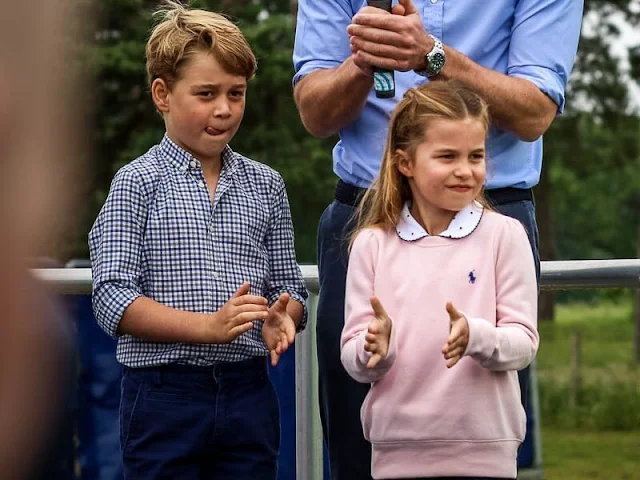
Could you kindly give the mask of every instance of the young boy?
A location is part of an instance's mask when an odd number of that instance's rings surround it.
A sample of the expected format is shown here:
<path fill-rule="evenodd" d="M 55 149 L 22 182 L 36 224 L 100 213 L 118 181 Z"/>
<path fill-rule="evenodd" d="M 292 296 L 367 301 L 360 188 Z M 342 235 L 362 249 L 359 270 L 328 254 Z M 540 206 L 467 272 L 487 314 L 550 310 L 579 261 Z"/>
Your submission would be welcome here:
<path fill-rule="evenodd" d="M 216 479 L 275 479 L 279 439 L 279 406 L 267 374 L 267 354 L 274 366 L 306 322 L 306 289 L 295 258 L 292 222 L 283 180 L 274 170 L 231 151 L 228 144 L 238 129 L 244 112 L 247 83 L 256 71 L 256 60 L 240 30 L 223 16 L 171 3 L 147 42 L 147 70 L 154 104 L 165 120 L 166 134 L 160 143 L 116 173 L 105 204 L 90 233 L 89 240 L 93 270 L 93 307 L 98 322 L 108 334 L 118 337 L 117 358 L 124 366 L 120 415 L 121 445 L 126 478 Z"/>

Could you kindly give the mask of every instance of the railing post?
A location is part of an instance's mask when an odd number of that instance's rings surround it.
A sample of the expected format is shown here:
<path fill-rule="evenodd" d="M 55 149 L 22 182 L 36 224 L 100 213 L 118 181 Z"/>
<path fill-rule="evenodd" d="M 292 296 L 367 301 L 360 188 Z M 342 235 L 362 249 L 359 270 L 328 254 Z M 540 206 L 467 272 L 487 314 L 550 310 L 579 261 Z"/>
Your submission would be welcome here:
<path fill-rule="evenodd" d="M 318 368 L 316 350 L 316 323 L 317 295 L 311 292 L 307 303 L 309 315 L 307 326 L 304 332 L 299 335 L 296 341 L 295 354 L 296 410 L 296 479 L 303 480 L 323 480 L 323 452 L 322 433 L 319 414 L 318 383 Z"/>

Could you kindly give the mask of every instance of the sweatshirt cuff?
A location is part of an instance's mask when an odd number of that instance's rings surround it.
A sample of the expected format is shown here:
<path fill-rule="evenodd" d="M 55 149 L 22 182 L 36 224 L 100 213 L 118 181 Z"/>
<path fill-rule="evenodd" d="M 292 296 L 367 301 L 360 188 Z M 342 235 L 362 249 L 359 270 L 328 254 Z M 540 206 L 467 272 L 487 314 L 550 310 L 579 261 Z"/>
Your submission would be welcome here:
<path fill-rule="evenodd" d="M 497 336 L 496 328 L 483 318 L 475 318 L 466 316 L 469 329 L 469 340 L 463 356 L 477 357 L 484 360 L 491 357 L 496 348 Z"/>

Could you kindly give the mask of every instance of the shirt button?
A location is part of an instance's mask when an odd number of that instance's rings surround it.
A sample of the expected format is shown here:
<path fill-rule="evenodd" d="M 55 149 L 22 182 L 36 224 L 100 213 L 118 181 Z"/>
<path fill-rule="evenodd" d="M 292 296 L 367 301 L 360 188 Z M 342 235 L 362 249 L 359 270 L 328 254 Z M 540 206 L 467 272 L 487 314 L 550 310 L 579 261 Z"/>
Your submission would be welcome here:
<path fill-rule="evenodd" d="M 221 279 L 220 278 L 220 274 L 217 272 L 213 272 L 213 278 L 217 280 Z"/>
<path fill-rule="evenodd" d="M 430 0 L 430 3 L 434 5 L 438 3 L 438 0 Z"/>
<path fill-rule="evenodd" d="M 198 183 L 199 188 L 204 188 L 205 185 L 204 182 L 200 181 Z"/>
<path fill-rule="evenodd" d="M 193 169 L 194 168 L 197 166 L 196 162 L 192 160 L 190 163 L 190 165 Z"/>
<path fill-rule="evenodd" d="M 183 165 L 181 168 L 181 169 L 184 173 L 187 169 L 188 168 L 187 165 Z"/>

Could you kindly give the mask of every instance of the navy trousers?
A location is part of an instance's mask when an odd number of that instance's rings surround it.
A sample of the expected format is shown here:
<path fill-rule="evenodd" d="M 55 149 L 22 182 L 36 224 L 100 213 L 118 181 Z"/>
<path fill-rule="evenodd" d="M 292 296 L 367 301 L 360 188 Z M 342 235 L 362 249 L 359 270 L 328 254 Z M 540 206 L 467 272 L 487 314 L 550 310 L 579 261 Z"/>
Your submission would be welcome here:
<path fill-rule="evenodd" d="M 319 368 L 319 400 L 324 439 L 329 453 L 332 480 L 370 480 L 371 446 L 364 438 L 360 421 L 360 408 L 370 386 L 356 382 L 345 372 L 340 359 L 340 338 L 344 323 L 344 300 L 348 254 L 348 244 L 355 207 L 336 200 L 330 204 L 321 216 L 318 231 L 318 260 L 320 291 L 317 314 L 317 345 Z M 519 219 L 526 228 L 535 258 L 537 273 L 539 279 L 538 233 L 533 200 L 525 200 L 494 205 L 496 209 L 506 215 Z M 529 368 L 519 372 L 523 406 L 531 403 L 526 401 Z M 531 443 L 531 416 L 527 411 L 527 438 Z"/>
<path fill-rule="evenodd" d="M 123 373 L 120 418 L 121 442 L 125 479 L 156 479 L 275 480 L 277 476 L 277 462 L 280 440 L 280 418 L 277 396 L 267 373 L 267 359 L 263 357 L 240 362 L 220 364 L 209 367 L 197 367 L 178 365 L 139 369 L 125 368 Z"/>

